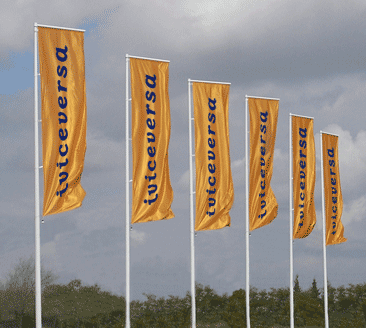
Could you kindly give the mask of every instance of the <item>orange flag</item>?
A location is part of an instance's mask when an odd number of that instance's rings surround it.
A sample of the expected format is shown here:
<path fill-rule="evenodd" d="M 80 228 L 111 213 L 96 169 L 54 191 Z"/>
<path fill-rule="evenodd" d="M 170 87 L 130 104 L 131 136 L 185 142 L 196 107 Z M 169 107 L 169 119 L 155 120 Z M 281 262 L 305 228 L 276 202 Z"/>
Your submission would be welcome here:
<path fill-rule="evenodd" d="M 293 238 L 305 238 L 312 232 L 316 223 L 316 213 L 314 201 L 314 196 L 316 172 L 316 166 L 315 147 L 313 127 L 313 119 L 292 115 L 292 136 L 293 158 L 293 187 L 294 209 L 294 215 Z"/>
<path fill-rule="evenodd" d="M 230 85 L 226 84 L 194 82 L 193 87 L 194 114 L 195 126 L 195 154 L 196 176 L 196 209 L 195 230 L 210 230 L 219 229 L 230 225 L 230 217 L 229 212 L 232 206 L 234 199 L 234 194 L 230 160 L 229 139 L 229 121 L 228 116 L 229 94 Z"/>
<path fill-rule="evenodd" d="M 272 189 L 270 183 L 272 177 L 274 152 L 279 104 L 279 100 L 251 98 L 248 98 L 248 102 L 250 118 L 250 160 L 249 195 L 250 231 L 254 230 L 270 223 L 276 218 L 278 210 L 278 204 Z"/>
<path fill-rule="evenodd" d="M 42 137 L 43 159 L 44 187 L 43 216 L 59 213 L 80 207 L 86 194 L 80 183 L 81 176 L 83 171 L 86 148 L 86 99 L 85 76 L 84 43 L 84 32 L 51 28 L 39 27 L 38 36 L 41 84 L 42 112 Z"/>
<path fill-rule="evenodd" d="M 341 217 L 343 209 L 343 200 L 341 191 L 340 180 L 338 154 L 338 137 L 334 135 L 322 133 L 322 148 L 324 180 L 325 211 L 326 223 L 326 245 L 338 244 L 347 241 L 347 239 L 343 237 L 344 231 L 344 227 L 341 221 Z"/>
<path fill-rule="evenodd" d="M 132 106 L 132 143 L 133 165 L 133 185 L 132 214 L 131 223 L 137 223 L 174 218 L 171 208 L 171 204 L 173 200 L 173 192 L 170 181 L 168 155 L 171 125 L 170 120 L 170 108 L 168 88 L 169 74 L 169 62 L 164 62 L 144 59 L 130 58 Z"/>

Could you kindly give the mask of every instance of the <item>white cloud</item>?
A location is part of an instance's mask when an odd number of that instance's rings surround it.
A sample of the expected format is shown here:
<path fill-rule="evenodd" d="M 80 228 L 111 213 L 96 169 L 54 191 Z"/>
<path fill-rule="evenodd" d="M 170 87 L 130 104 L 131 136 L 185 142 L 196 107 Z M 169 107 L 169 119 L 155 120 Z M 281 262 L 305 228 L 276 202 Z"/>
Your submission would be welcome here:
<path fill-rule="evenodd" d="M 296 265 L 297 272 L 298 271 L 305 271 L 303 270 L 309 271 L 316 270 L 321 266 L 322 260 L 320 256 L 313 256 L 306 254 L 304 255 L 297 255 L 294 259 L 294 265 Z M 319 254 L 321 254 L 321 248 L 319 248 Z"/>
<path fill-rule="evenodd" d="M 237 160 L 236 160 L 232 162 L 232 168 L 233 170 L 237 168 L 241 168 L 242 169 L 245 165 L 245 158 Z"/>
<path fill-rule="evenodd" d="M 189 190 L 190 184 L 190 170 L 186 170 L 181 176 L 178 182 L 178 184 L 182 189 Z M 195 164 L 193 164 L 193 190 L 195 190 L 195 177 L 196 175 Z"/>
<path fill-rule="evenodd" d="M 125 159 L 125 141 L 118 142 L 110 139 L 106 137 L 100 132 L 95 131 L 95 132 L 88 130 L 87 135 L 87 149 L 85 161 L 86 168 L 90 168 L 94 170 L 101 170 L 112 169 L 117 170 L 122 172 L 122 164 L 124 167 Z"/>
<path fill-rule="evenodd" d="M 41 253 L 43 256 L 50 257 L 54 256 L 56 253 L 56 243 L 55 241 L 51 241 L 46 243 L 41 246 Z"/>
<path fill-rule="evenodd" d="M 358 221 L 365 221 L 366 219 L 366 195 L 362 195 L 362 196 L 358 198 L 353 200 L 346 204 L 344 204 L 342 217 L 341 220 L 343 224 L 346 228 L 350 223 Z"/>
<path fill-rule="evenodd" d="M 350 131 L 344 129 L 336 124 L 331 124 L 322 129 L 325 132 L 339 135 L 338 144 L 339 166 L 341 181 L 341 185 L 343 193 L 356 192 L 356 194 L 363 190 L 366 179 L 366 154 L 365 150 L 366 140 L 366 132 L 362 130 L 358 132 L 355 138 L 352 137 Z M 320 160 L 320 145 L 319 132 L 315 136 L 315 138 L 317 151 L 316 152 L 318 160 Z M 348 201 L 345 198 L 344 201 Z"/>
<path fill-rule="evenodd" d="M 134 229 L 130 232 L 130 236 L 132 241 L 134 245 L 141 245 L 145 244 L 147 238 L 147 234 L 145 232 L 141 231 L 139 231 L 133 228 Z"/>
<path fill-rule="evenodd" d="M 121 3 L 116 0 L 110 0 L 102 2 L 94 0 L 90 1 L 84 0 L 77 1 L 67 0 L 61 2 L 57 1 L 37 0 L 30 1 L 8 1 L 2 2 L 0 17 L 0 37 L 2 41 L 2 47 L 16 50 L 20 50 L 31 46 L 33 39 L 34 27 L 34 23 L 57 26 L 61 26 L 75 28 L 84 20 L 92 19 L 96 20 L 102 16 L 109 16 L 108 8 L 115 8 Z"/>

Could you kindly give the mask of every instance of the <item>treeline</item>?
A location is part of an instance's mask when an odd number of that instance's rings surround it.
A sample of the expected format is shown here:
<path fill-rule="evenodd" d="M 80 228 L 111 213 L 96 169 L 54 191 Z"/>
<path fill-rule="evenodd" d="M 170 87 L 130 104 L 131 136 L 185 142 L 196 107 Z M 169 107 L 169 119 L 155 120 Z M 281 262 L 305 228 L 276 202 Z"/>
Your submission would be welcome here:
<path fill-rule="evenodd" d="M 74 280 L 66 285 L 51 283 L 53 279 L 49 273 L 48 280 L 43 281 L 42 294 L 42 303 L 43 327 L 94 327 L 98 328 L 107 327 L 125 327 L 125 298 L 103 290 L 96 284 L 92 286 L 84 286 L 80 280 Z M 150 294 L 144 294 L 146 298 L 145 302 L 137 301 L 131 301 L 131 327 L 148 327 L 186 328 L 190 327 L 191 315 L 191 294 L 187 292 L 185 297 L 170 296 L 166 298 L 159 298 Z M 210 286 L 196 285 L 196 299 L 197 323 L 203 325 L 222 323 L 227 327 L 246 328 L 246 297 L 245 290 L 240 289 L 233 292 L 231 296 L 224 294 L 219 296 Z M 11 283 L 6 283 L 0 291 L 0 327 L 35 327 L 35 320 L 34 279 L 15 279 L 15 274 Z M 348 288 L 343 287 L 333 288 L 329 283 L 328 288 L 329 319 L 330 327 L 366 327 L 366 283 L 355 285 L 350 284 Z M 290 316 L 289 293 L 289 288 L 281 288 L 268 291 L 251 288 L 250 293 L 250 314 L 252 327 L 289 327 Z M 322 290 L 318 289 L 315 278 L 309 290 L 301 290 L 297 275 L 294 286 L 294 318 L 296 327 L 324 327 L 324 299 Z"/>

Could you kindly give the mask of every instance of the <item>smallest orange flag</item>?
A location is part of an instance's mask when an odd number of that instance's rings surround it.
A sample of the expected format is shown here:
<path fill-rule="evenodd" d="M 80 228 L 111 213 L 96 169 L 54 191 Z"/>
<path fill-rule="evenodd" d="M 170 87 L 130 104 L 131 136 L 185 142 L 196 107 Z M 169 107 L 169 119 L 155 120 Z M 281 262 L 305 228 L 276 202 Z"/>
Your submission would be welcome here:
<path fill-rule="evenodd" d="M 343 200 L 341 191 L 338 156 L 338 136 L 322 133 L 322 149 L 324 177 L 324 192 L 326 227 L 326 245 L 338 244 L 347 241 L 347 238 L 343 238 L 344 231 L 344 227 L 341 221 L 341 217 L 343 209 Z"/>

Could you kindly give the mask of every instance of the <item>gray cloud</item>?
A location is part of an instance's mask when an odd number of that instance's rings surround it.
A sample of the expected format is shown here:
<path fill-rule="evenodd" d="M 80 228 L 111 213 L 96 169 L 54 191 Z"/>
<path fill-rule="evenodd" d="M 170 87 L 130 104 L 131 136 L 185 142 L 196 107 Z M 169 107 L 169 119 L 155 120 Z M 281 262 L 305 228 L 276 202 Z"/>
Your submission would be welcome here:
<path fill-rule="evenodd" d="M 44 262 L 52 266 L 65 282 L 76 277 L 91 285 L 97 282 L 109 289 L 122 294 L 125 289 L 125 54 L 170 59 L 171 136 L 169 153 L 170 175 L 175 197 L 172 207 L 176 217 L 166 221 L 134 225 L 131 234 L 131 283 L 132 299 L 143 299 L 142 292 L 165 296 L 169 294 L 184 296 L 190 285 L 189 193 L 188 176 L 188 111 L 187 78 L 231 82 L 230 101 L 230 150 L 236 201 L 231 211 L 231 227 L 219 231 L 199 232 L 196 238 L 196 279 L 222 293 L 245 287 L 245 252 L 244 95 L 280 97 L 280 106 L 272 185 L 279 204 L 279 216 L 269 225 L 250 233 L 251 284 L 261 289 L 288 286 L 289 271 L 288 150 L 288 113 L 314 116 L 314 128 L 318 154 L 318 131 L 323 130 L 339 134 L 341 180 L 344 202 L 343 218 L 347 243 L 328 247 L 328 275 L 332 285 L 362 282 L 365 270 L 362 220 L 365 216 L 365 130 L 364 126 L 365 44 L 365 1 L 344 2 L 340 1 L 230 1 L 168 1 L 126 1 L 122 4 L 117 1 L 64 1 L 61 5 L 40 0 L 32 4 L 4 4 L 0 16 L 1 55 L 0 75 L 23 64 L 12 55 L 33 50 L 33 23 L 86 28 L 85 43 L 88 123 L 86 156 L 82 184 L 87 193 L 82 207 L 74 211 L 47 217 L 41 228 L 42 251 Z M 0 97 L 2 116 L 0 123 L 0 166 L 2 170 L 0 196 L 0 216 L 4 225 L 0 234 L 5 246 L 0 250 L 1 278 L 16 264 L 16 257 L 34 254 L 33 212 L 34 175 L 33 140 L 33 85 Z M 301 285 L 308 289 L 314 276 L 322 282 L 322 235 L 320 179 L 320 162 L 318 157 L 316 190 L 317 224 L 313 233 L 304 240 L 296 240 L 294 244 L 295 274 L 299 272 Z M 346 269 L 339 270 L 339 260 Z"/>

